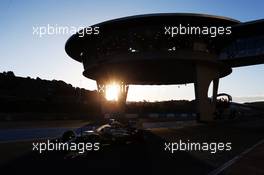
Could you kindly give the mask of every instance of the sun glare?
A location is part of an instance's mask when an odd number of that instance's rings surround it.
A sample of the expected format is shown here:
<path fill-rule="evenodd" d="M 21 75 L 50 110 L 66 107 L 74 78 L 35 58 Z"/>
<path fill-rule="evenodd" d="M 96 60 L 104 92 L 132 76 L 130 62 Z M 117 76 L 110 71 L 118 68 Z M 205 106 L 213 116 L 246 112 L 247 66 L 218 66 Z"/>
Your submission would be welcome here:
<path fill-rule="evenodd" d="M 118 98 L 120 91 L 120 87 L 116 84 L 112 83 L 114 84 L 107 85 L 106 89 L 106 93 L 105 96 L 107 100 L 112 101 L 117 101 L 118 99 Z"/>

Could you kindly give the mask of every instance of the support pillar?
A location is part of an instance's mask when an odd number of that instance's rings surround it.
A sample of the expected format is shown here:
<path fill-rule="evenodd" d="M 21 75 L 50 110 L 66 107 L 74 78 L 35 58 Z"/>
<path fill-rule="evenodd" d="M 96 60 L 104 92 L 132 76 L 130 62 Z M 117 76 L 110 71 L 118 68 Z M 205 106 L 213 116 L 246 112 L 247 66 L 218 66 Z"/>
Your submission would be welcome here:
<path fill-rule="evenodd" d="M 196 67 L 196 80 L 194 84 L 196 86 L 195 87 L 196 109 L 198 117 L 198 121 L 207 122 L 213 121 L 215 117 L 215 103 L 211 101 L 208 97 L 208 92 L 209 86 L 211 81 L 214 80 L 213 99 L 214 102 L 216 99 L 217 92 L 218 86 L 218 70 L 214 67 L 207 65 L 197 64 Z"/>
<path fill-rule="evenodd" d="M 215 103 L 216 103 L 218 91 L 219 83 L 219 78 L 215 78 L 213 81 L 213 87 L 212 102 Z"/>
<path fill-rule="evenodd" d="M 126 101 L 129 87 L 127 84 L 121 83 L 119 82 L 120 91 L 119 93 L 118 100 L 116 101 L 108 101 L 105 97 L 106 92 L 106 88 L 108 81 L 97 81 L 97 92 L 99 93 L 100 99 L 101 111 L 102 115 L 106 118 L 108 117 L 123 120 L 125 117 Z"/>
<path fill-rule="evenodd" d="M 119 106 L 119 111 L 120 115 L 124 115 L 122 116 L 120 117 L 125 117 L 125 113 L 126 105 L 127 96 L 129 88 L 130 87 L 126 84 L 121 84 L 120 92 L 119 97 L 117 102 Z"/>

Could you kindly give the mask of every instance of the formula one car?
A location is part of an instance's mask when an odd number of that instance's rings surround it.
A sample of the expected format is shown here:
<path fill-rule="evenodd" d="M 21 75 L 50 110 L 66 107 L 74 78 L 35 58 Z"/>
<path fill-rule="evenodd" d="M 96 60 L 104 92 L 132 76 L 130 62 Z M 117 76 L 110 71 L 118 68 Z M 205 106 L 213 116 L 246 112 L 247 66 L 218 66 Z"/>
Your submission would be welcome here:
<path fill-rule="evenodd" d="M 139 130 L 135 128 L 122 124 L 121 123 L 114 120 L 110 120 L 110 122 L 102 125 L 88 124 L 84 126 L 74 130 L 71 130 L 64 132 L 62 136 L 51 141 L 55 144 L 68 144 L 73 145 L 73 143 L 77 145 L 82 144 L 91 143 L 92 145 L 96 143 L 96 144 L 100 145 L 100 150 L 104 149 L 105 147 L 118 146 L 125 146 L 132 143 L 136 143 L 142 141 L 142 132 Z M 64 158 L 75 158 L 75 157 L 87 155 L 86 152 L 79 152 L 79 150 L 62 150 L 64 151 L 59 151 L 64 154 Z"/>

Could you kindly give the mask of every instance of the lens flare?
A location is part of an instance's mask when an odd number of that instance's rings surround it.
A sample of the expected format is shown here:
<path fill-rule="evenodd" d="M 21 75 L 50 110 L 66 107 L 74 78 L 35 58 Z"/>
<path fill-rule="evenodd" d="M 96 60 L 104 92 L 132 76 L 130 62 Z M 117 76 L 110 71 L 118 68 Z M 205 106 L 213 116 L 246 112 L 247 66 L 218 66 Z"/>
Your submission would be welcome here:
<path fill-rule="evenodd" d="M 108 101 L 117 101 L 119 96 L 120 90 L 119 84 L 118 86 L 116 83 L 112 83 L 114 84 L 110 84 L 106 86 L 106 90 L 105 97 Z"/>

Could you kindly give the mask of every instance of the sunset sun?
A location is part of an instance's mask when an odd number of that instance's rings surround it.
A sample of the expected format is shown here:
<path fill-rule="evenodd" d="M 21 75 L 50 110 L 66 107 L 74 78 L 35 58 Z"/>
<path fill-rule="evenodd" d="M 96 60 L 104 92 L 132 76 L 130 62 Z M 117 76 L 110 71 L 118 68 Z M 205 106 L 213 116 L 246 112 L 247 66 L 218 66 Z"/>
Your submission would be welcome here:
<path fill-rule="evenodd" d="M 120 89 L 119 85 L 118 85 L 114 83 L 112 84 L 110 84 L 106 86 L 106 91 L 105 96 L 107 100 L 112 101 L 116 101 L 118 100 L 119 92 L 120 94 Z"/>

